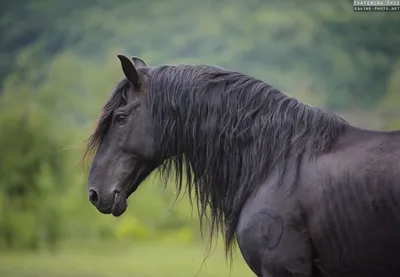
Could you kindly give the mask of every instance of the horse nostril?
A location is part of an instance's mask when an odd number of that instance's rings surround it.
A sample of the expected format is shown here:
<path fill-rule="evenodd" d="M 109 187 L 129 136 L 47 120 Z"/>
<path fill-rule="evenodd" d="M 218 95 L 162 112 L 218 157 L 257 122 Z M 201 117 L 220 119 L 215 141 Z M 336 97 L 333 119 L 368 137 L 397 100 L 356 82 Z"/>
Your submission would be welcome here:
<path fill-rule="evenodd" d="M 91 189 L 89 191 L 89 199 L 92 204 L 97 207 L 98 201 L 98 195 L 96 191 Z"/>

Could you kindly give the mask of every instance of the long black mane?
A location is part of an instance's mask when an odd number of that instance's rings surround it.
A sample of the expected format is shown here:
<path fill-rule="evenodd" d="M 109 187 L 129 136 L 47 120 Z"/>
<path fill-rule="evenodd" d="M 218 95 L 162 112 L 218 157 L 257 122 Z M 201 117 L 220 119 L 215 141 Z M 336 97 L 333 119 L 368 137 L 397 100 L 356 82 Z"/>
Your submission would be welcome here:
<path fill-rule="evenodd" d="M 177 188 L 179 193 L 185 185 L 190 198 L 196 201 L 201 223 L 205 217 L 210 219 L 211 227 L 211 239 L 215 231 L 223 231 L 227 254 L 235 238 L 235 229 L 243 206 L 248 198 L 266 178 L 273 169 L 277 169 L 281 176 L 285 173 L 286 165 L 289 156 L 294 157 L 297 168 L 304 155 L 314 156 L 329 149 L 335 139 L 345 131 L 347 123 L 335 114 L 302 103 L 295 99 L 289 97 L 267 83 L 240 73 L 209 66 L 180 65 L 176 66 L 163 66 L 152 69 L 148 72 L 149 84 L 146 100 L 154 127 L 155 144 L 166 157 L 171 157 L 159 168 L 165 177 L 173 168 L 176 172 Z M 127 91 L 129 84 L 125 81 L 123 85 L 119 85 L 104 109 L 96 130 L 89 141 L 89 149 L 95 149 L 106 131 L 112 111 L 124 101 L 123 94 Z"/>

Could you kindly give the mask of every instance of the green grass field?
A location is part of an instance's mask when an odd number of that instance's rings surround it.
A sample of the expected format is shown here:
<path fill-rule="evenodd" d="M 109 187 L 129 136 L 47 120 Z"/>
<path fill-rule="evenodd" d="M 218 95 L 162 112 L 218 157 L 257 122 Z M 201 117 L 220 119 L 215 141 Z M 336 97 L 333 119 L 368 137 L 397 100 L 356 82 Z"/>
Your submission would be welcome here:
<path fill-rule="evenodd" d="M 6 252 L 0 253 L 0 277 L 112 277 L 220 277 L 246 277 L 254 276 L 245 264 L 239 252 L 235 252 L 231 270 L 222 251 L 218 249 L 212 252 L 203 265 L 205 245 L 180 246 L 170 243 L 163 243 L 151 244 L 147 243 L 118 245 L 107 243 L 89 246 L 85 245 L 77 246 L 68 246 L 63 248 L 63 250 L 56 253 L 10 253 Z"/>

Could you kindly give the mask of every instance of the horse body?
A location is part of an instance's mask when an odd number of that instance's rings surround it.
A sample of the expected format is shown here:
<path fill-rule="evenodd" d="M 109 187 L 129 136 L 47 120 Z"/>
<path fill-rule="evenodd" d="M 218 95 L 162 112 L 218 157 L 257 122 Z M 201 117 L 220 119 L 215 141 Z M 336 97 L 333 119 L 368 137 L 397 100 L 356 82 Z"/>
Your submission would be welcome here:
<path fill-rule="evenodd" d="M 378 132 L 361 130 L 353 128 L 348 134 L 337 140 L 337 149 L 333 147 L 333 151 L 321 156 L 319 163 L 323 169 L 322 173 L 316 179 L 320 186 L 309 201 L 320 211 L 310 218 L 309 224 L 311 238 L 319 254 L 321 261 L 325 261 L 326 269 L 340 276 L 398 276 L 400 271 L 398 260 L 400 253 L 400 132 Z M 319 185 L 315 183 L 314 188 Z M 332 251 L 323 249 L 334 249 Z"/>
<path fill-rule="evenodd" d="M 267 179 L 247 202 L 242 211 L 237 229 L 237 238 L 239 247 L 245 260 L 258 276 L 305 276 L 341 276 L 345 277 L 374 276 L 390 277 L 399 276 L 400 266 L 398 260 L 400 250 L 400 132 L 378 132 L 362 130 L 349 125 L 347 131 L 339 138 L 328 152 L 311 161 L 303 161 L 294 191 L 288 194 L 288 186 L 277 186 L 278 178 L 276 172 Z M 284 179 L 290 184 L 292 176 L 288 175 Z"/>
<path fill-rule="evenodd" d="M 126 211 L 128 198 L 151 172 L 157 168 L 167 177 L 171 169 L 175 169 L 178 193 L 182 188 L 186 177 L 186 191 L 197 203 L 201 223 L 204 216 L 209 215 L 211 222 L 211 235 L 222 230 L 228 253 L 235 238 L 245 261 L 258 277 L 312 276 L 375 277 L 400 276 L 400 265 L 396 262 L 400 252 L 400 132 L 382 132 L 362 130 L 351 125 L 336 115 L 318 108 L 311 107 L 285 95 L 266 83 L 243 74 L 209 66 L 165 66 L 149 68 L 142 59 L 119 56 L 125 77 L 117 86 L 104 107 L 94 132 L 90 138 L 87 152 L 96 151 L 89 173 L 89 199 L 100 212 L 120 216 Z"/>

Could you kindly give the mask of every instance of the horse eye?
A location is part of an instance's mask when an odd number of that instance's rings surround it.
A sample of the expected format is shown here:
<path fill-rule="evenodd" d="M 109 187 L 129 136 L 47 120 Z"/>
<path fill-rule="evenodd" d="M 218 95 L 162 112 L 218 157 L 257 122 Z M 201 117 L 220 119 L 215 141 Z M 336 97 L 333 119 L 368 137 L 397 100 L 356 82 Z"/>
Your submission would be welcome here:
<path fill-rule="evenodd" d="M 123 123 L 125 121 L 126 117 L 126 115 L 121 113 L 122 114 L 117 114 L 115 118 L 116 122 L 121 123 Z"/>

